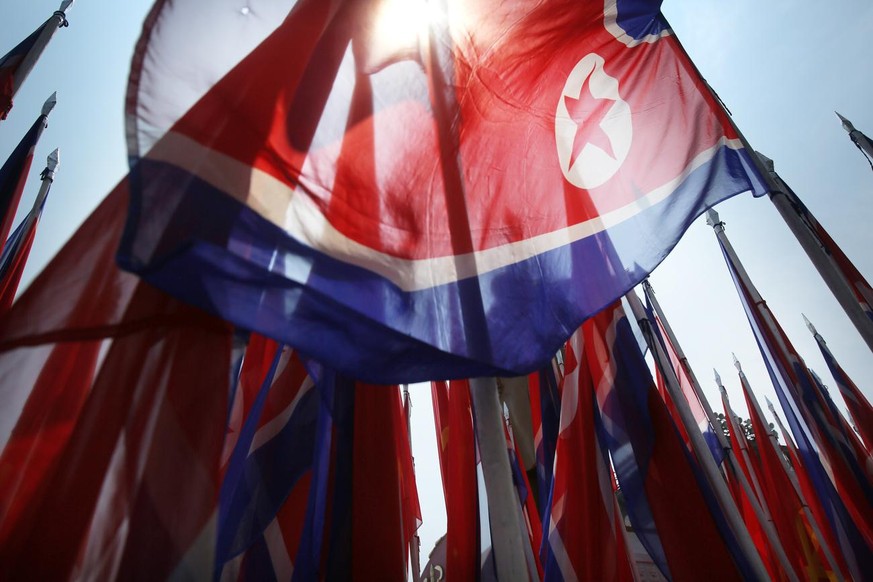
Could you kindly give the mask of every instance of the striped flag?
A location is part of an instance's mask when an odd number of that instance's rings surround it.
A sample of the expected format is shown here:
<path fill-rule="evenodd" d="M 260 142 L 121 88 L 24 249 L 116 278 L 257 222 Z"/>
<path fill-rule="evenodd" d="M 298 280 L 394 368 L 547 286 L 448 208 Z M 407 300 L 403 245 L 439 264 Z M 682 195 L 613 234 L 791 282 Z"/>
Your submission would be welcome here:
<path fill-rule="evenodd" d="M 244 327 L 288 343 L 356 378 L 382 383 L 451 378 L 524 375 L 544 365 L 576 326 L 629 290 L 663 259 L 697 214 L 719 201 L 748 190 L 761 196 L 767 189 L 727 116 L 696 71 L 660 11 L 661 0 L 609 0 L 605 2 L 486 0 L 470 11 L 463 0 L 450 0 L 418 11 L 403 1 L 366 2 L 305 0 L 271 3 L 256 10 L 200 0 L 158 3 L 145 26 L 133 60 L 127 104 L 130 153 L 137 185 L 120 262 L 160 288 Z M 394 26 L 403 34 L 382 34 L 382 27 Z"/>
<path fill-rule="evenodd" d="M 312 465 L 317 407 L 317 397 L 313 384 L 297 354 L 291 349 L 253 336 L 251 357 L 243 364 L 243 374 L 248 375 L 255 369 L 263 370 L 260 386 L 238 433 L 227 436 L 236 442 L 224 472 L 218 514 L 218 533 L 216 551 L 216 570 L 221 573 L 224 564 L 247 552 L 251 552 L 254 544 L 263 545 L 270 557 L 268 562 L 259 565 L 249 558 L 245 566 L 262 568 L 272 563 L 277 578 L 289 573 L 288 568 L 293 563 L 296 548 L 293 544 L 275 543 L 270 540 L 299 539 L 302 519 L 297 523 L 283 523 L 277 517 L 289 498 L 304 499 L 308 492 L 306 485 Z M 259 352 L 271 354 L 271 362 L 265 371 L 257 364 Z M 248 383 L 241 381 L 237 401 L 246 390 Z M 269 347 L 265 350 L 258 349 L 265 344 Z M 299 488 L 301 492 L 295 496 L 294 491 Z"/>
<path fill-rule="evenodd" d="M 847 406 L 855 426 L 863 439 L 868 454 L 873 454 L 873 407 L 860 390 L 840 365 L 829 349 L 823 337 L 810 324 L 810 328 L 813 333 L 825 361 L 836 383 L 842 397 Z"/>
<path fill-rule="evenodd" d="M 585 352 L 584 335 L 581 328 L 570 339 L 566 347 L 560 423 L 549 507 L 544 515 L 547 533 L 544 543 L 544 558 L 545 580 L 573 581 L 577 580 L 620 581 L 630 580 L 630 566 L 623 542 L 623 526 L 613 493 L 613 480 L 607 448 L 602 443 L 596 427 L 601 424 L 597 418 L 594 386 Z"/>

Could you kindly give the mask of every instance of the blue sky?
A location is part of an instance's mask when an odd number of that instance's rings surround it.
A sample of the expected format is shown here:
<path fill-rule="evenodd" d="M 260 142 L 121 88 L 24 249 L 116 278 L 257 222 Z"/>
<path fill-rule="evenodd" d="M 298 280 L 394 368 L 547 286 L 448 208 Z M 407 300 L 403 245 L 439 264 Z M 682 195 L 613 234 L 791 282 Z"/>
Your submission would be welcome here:
<path fill-rule="evenodd" d="M 835 0 L 825 3 L 788 0 L 664 0 L 664 11 L 694 62 L 733 113 L 737 124 L 754 147 L 775 160 L 777 169 L 866 276 L 873 281 L 873 172 L 838 124 L 834 109 L 851 119 L 859 129 L 873 136 L 873 79 L 869 67 L 873 6 L 868 0 Z M 54 147 L 61 147 L 61 166 L 44 213 L 23 284 L 27 284 L 127 170 L 123 112 L 127 73 L 133 47 L 150 4 L 147 0 L 78 0 L 69 13 L 70 27 L 59 31 L 17 98 L 8 120 L 0 123 L 0 158 L 5 159 L 37 115 L 45 98 L 56 89 L 60 99 L 40 144 L 21 207 L 23 215 L 35 196 L 45 157 Z M 833 383 L 800 314 L 804 313 L 814 322 L 842 364 L 869 398 L 873 398 L 873 357 L 825 287 L 769 201 L 744 195 L 723 203 L 718 209 L 727 226 L 727 233 L 749 273 L 799 351 L 828 384 Z M 699 219 L 651 278 L 659 299 L 716 410 L 721 408 L 711 379 L 713 366 L 719 368 L 736 410 L 745 416 L 745 408 L 731 361 L 731 351 L 737 353 L 757 393 L 776 400 L 712 231 Z M 416 459 L 424 516 L 422 531 L 424 556 L 445 530 L 428 390 L 413 390 Z M 0 0 L 0 52 L 6 52 L 57 9 L 58 0 Z"/>

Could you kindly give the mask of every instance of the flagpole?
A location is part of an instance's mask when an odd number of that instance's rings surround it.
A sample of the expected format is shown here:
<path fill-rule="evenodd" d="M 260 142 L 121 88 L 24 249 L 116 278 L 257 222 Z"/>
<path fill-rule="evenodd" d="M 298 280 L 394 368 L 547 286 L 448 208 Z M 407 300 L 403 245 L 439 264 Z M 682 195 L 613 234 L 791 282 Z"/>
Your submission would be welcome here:
<path fill-rule="evenodd" d="M 847 132 L 851 140 L 866 157 L 872 168 L 873 168 L 873 142 L 862 132 L 858 130 L 853 126 L 852 122 L 835 111 L 835 113 L 841 121 L 842 126 Z"/>
<path fill-rule="evenodd" d="M 420 538 L 416 530 L 410 542 L 410 556 L 412 568 L 414 573 L 413 580 L 417 580 L 421 576 L 420 555 Z M 402 384 L 403 396 L 403 402 L 406 419 L 406 425 L 410 454 L 412 454 L 411 414 L 411 402 L 408 384 Z M 413 473 L 414 471 L 414 455 L 413 457 Z"/>
<path fill-rule="evenodd" d="M 47 156 L 46 166 L 41 173 L 41 186 L 32 207 L 31 215 L 40 208 L 42 207 L 49 192 L 59 165 L 59 148 L 57 148 Z"/>
<path fill-rule="evenodd" d="M 495 377 L 470 379 L 470 390 L 476 423 L 476 433 L 486 490 L 493 552 L 499 580 L 526 580 L 528 575 L 522 536 L 522 526 L 519 503 L 514 489 L 504 433 L 503 417 Z"/>
<path fill-rule="evenodd" d="M 800 215 L 790 190 L 775 170 L 772 161 L 759 153 L 756 157 L 766 168 L 770 181 L 776 185 L 777 191 L 770 194 L 771 200 L 805 251 L 823 279 L 869 348 L 873 351 L 873 320 L 864 312 L 843 273 L 835 267 L 828 254 L 823 250 L 823 246 L 818 237 Z"/>
<path fill-rule="evenodd" d="M 735 452 L 722 431 L 719 423 L 681 347 L 658 302 L 650 282 L 646 279 L 642 284 L 645 293 L 651 304 L 655 314 L 658 318 L 683 368 L 688 375 L 693 389 L 710 423 L 728 462 L 732 474 L 736 479 L 747 498 L 757 519 L 761 523 L 770 545 L 776 552 L 781 564 L 786 568 L 786 572 L 793 572 L 790 563 L 775 529 L 769 526 L 772 520 L 765 510 L 763 502 L 753 494 L 752 487 L 744 472 L 740 466 Z M 693 420 L 690 427 L 684 419 L 688 433 L 694 432 L 701 433 Z M 717 384 L 722 388 L 720 380 L 716 372 Z M 683 394 L 682 403 L 688 406 Z M 755 482 L 756 489 L 760 491 L 759 483 Z M 747 467 L 750 460 L 746 459 Z"/>
<path fill-rule="evenodd" d="M 663 364 L 669 361 L 659 342 L 655 341 L 652 335 L 651 324 L 640 301 L 632 289 L 626 296 L 634 316 L 641 328 L 658 367 L 662 372 L 667 388 L 674 402 L 681 421 L 686 427 L 694 453 L 724 512 L 729 525 L 735 535 L 742 551 L 759 580 L 769 580 L 769 575 L 761 557 L 753 542 L 746 526 L 706 443 L 694 420 L 689 404 L 682 393 L 675 372 L 671 366 Z M 789 565 L 785 570 L 793 581 L 798 581 Z"/>
<path fill-rule="evenodd" d="M 54 12 L 31 48 L 22 60 L 13 77 L 13 85 L 12 94 L 13 98 L 27 77 L 56 31 L 60 28 L 68 26 L 65 13 L 73 3 L 74 0 L 63 0 L 58 10 Z"/>
<path fill-rule="evenodd" d="M 525 580 L 528 574 L 522 537 L 521 508 L 514 489 L 504 433 L 503 419 L 495 376 L 469 379 L 471 398 L 475 421 L 475 429 L 487 495 L 493 553 L 499 580 Z M 474 248 L 465 190 L 461 171 L 457 127 L 452 122 L 451 110 L 457 107 L 453 90 L 443 78 L 444 70 L 451 70 L 450 42 L 441 42 L 447 40 L 448 20 L 441 19 L 432 21 L 425 40 L 421 43 L 422 59 L 428 76 L 430 100 L 436 122 L 437 139 L 440 150 L 440 168 L 444 184 L 445 201 L 448 212 L 448 227 L 456 264 L 462 254 L 470 253 Z M 478 282 L 474 277 L 468 295 L 460 303 L 466 344 L 484 354 L 490 355 L 490 339 L 482 292 Z"/>

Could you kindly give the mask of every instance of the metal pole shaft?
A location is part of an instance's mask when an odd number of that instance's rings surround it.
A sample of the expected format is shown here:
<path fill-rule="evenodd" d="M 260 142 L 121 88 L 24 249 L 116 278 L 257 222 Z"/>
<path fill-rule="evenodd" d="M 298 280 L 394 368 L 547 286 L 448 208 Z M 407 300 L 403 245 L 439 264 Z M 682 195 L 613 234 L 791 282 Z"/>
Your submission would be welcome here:
<path fill-rule="evenodd" d="M 52 15 L 31 49 L 25 56 L 18 68 L 13 78 L 12 97 L 16 95 L 19 89 L 28 76 L 48 44 L 55 32 L 66 23 L 65 16 L 63 10 L 66 6 L 62 5 L 62 10 L 58 10 Z"/>
<path fill-rule="evenodd" d="M 672 345 L 691 381 L 692 386 L 698 399 L 706 414 L 723 450 L 731 471 L 748 499 L 756 517 L 762 525 L 769 541 L 783 565 L 790 564 L 774 528 L 768 526 L 772 521 L 762 502 L 763 498 L 753 495 L 752 487 L 740 465 L 727 439 L 721 430 L 720 425 L 685 355 L 661 309 L 650 283 L 646 279 L 643 283 L 644 290 Z M 785 572 L 792 572 L 790 565 Z M 747 466 L 750 466 L 748 457 L 746 459 Z M 759 492 L 760 486 L 756 482 L 756 487 Z"/>
<path fill-rule="evenodd" d="M 495 378 L 476 378 L 470 380 L 470 388 L 476 422 L 476 432 L 486 489 L 493 550 L 499 580 L 515 581 L 528 579 L 522 535 L 522 529 L 519 502 L 514 490 L 508 456 L 497 386 Z"/>
<path fill-rule="evenodd" d="M 708 447 L 694 421 L 692 412 L 679 387 L 678 380 L 669 365 L 663 366 L 665 383 L 682 421 L 686 426 L 695 455 L 720 504 L 724 510 L 727 521 L 736 536 L 742 552 L 748 560 L 759 580 L 769 580 L 769 575 L 722 477 Z M 646 329 L 648 320 L 638 297 L 632 290 L 626 295 L 634 316 L 641 325 L 652 353 L 655 358 L 663 363 L 668 361 L 659 343 L 653 340 L 650 331 Z"/>
<path fill-rule="evenodd" d="M 824 252 L 818 239 L 801 219 L 789 199 L 787 194 L 780 191 L 771 193 L 770 199 L 818 271 L 821 277 L 865 342 L 873 352 L 873 323 L 863 310 L 842 273 L 835 268 L 828 255 Z"/>

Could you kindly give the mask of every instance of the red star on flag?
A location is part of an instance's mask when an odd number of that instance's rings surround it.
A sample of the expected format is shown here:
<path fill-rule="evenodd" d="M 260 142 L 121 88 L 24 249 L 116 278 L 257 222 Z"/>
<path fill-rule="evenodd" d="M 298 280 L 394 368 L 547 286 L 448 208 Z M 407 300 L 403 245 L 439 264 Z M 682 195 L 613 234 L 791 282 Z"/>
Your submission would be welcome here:
<path fill-rule="evenodd" d="M 570 159 L 572 165 L 579 156 L 585 145 L 589 143 L 599 148 L 612 158 L 616 158 L 609 136 L 601 128 L 601 123 L 615 101 L 608 98 L 595 98 L 591 91 L 590 84 L 591 75 L 585 81 L 580 90 L 579 97 L 575 98 L 565 95 L 564 102 L 570 118 L 577 124 L 577 128 Z"/>

